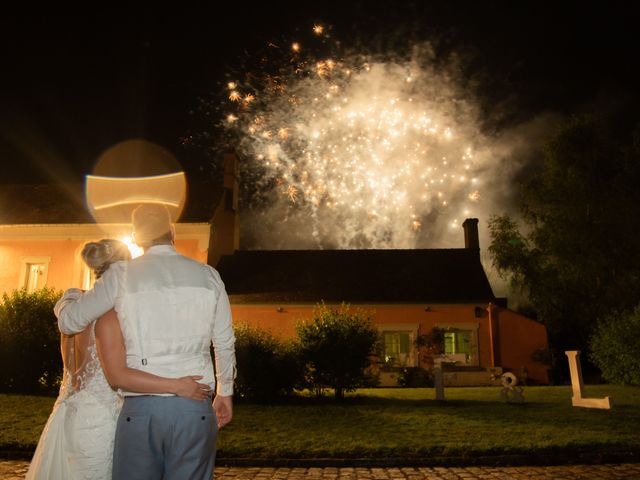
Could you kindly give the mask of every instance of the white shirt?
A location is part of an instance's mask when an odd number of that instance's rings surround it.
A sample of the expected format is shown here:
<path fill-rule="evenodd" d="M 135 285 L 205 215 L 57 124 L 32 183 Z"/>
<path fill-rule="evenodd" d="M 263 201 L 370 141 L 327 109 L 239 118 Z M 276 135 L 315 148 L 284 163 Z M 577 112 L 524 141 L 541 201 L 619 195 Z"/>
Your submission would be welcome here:
<path fill-rule="evenodd" d="M 148 248 L 144 255 L 130 261 L 113 263 L 90 290 L 84 293 L 77 289 L 68 289 L 54 307 L 60 331 L 66 334 L 81 332 L 89 323 L 115 307 L 125 341 L 128 366 L 161 376 L 175 378 L 190 375 L 203 375 L 202 383 L 209 384 L 221 396 L 233 395 L 233 382 L 235 375 L 235 343 L 229 301 L 222 281 L 217 271 L 211 267 L 179 254 L 169 245 L 159 245 Z M 214 348 L 216 367 L 214 374 L 210 351 L 211 344 Z"/>

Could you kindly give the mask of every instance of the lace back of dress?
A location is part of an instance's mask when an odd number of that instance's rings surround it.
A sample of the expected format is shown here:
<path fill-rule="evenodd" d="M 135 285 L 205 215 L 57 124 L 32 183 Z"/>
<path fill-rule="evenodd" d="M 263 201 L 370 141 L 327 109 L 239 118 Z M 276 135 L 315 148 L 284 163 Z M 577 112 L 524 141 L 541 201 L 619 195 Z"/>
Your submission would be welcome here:
<path fill-rule="evenodd" d="M 61 389 L 61 395 L 64 391 L 66 397 L 87 388 L 91 383 L 96 374 L 101 372 L 96 346 L 94 328 L 94 322 L 83 331 L 72 336 L 63 336 L 61 342 L 63 362 L 64 362 L 63 379 Z"/>

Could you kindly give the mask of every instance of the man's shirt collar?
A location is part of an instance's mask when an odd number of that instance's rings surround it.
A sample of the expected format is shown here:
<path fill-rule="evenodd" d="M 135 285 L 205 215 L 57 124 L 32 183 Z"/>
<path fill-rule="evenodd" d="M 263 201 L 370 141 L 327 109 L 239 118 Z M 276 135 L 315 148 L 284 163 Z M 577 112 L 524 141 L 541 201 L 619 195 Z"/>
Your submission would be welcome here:
<path fill-rule="evenodd" d="M 166 244 L 163 244 L 159 245 L 154 245 L 146 249 L 144 255 L 153 254 L 165 254 L 176 253 L 175 247 L 172 245 Z"/>

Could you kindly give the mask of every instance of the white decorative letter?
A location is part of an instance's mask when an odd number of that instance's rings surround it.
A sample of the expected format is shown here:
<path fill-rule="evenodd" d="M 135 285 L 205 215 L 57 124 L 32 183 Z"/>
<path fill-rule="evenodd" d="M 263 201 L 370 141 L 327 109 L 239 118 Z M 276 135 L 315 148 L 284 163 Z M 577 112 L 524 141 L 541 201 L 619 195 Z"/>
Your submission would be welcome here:
<path fill-rule="evenodd" d="M 577 407 L 611 409 L 611 402 L 609 397 L 601 398 L 583 398 L 583 384 L 581 368 L 579 356 L 580 351 L 564 351 L 568 358 L 570 370 L 573 394 L 572 399 L 572 406 Z"/>

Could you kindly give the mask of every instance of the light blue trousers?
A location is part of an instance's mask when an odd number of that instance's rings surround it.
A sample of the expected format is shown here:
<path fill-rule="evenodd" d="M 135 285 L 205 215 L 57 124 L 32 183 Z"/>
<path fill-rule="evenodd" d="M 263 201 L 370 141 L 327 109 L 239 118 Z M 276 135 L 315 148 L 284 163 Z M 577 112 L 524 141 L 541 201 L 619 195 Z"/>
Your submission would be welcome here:
<path fill-rule="evenodd" d="M 217 430 L 217 422 L 210 399 L 200 402 L 173 396 L 148 396 L 126 397 L 117 424 L 115 440 L 112 480 L 211 480 L 214 467 Z"/>

